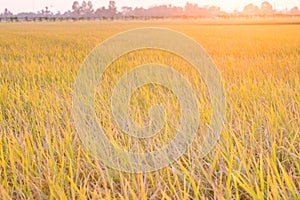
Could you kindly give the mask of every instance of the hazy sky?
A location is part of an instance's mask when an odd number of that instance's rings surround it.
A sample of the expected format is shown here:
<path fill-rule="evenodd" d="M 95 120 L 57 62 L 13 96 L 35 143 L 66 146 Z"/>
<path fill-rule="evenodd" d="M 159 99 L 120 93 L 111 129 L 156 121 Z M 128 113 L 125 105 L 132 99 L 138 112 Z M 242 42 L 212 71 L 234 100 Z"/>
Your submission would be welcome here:
<path fill-rule="evenodd" d="M 116 4 L 119 10 L 122 6 L 141 7 L 147 7 L 157 5 L 166 4 L 170 4 L 178 6 L 184 7 L 187 1 L 191 3 L 196 3 L 200 6 L 209 5 L 209 6 L 213 5 L 220 6 L 223 10 L 228 11 L 232 11 L 236 9 L 242 10 L 244 6 L 250 3 L 253 3 L 259 5 L 265 0 L 199 0 L 151 0 L 115 0 Z M 69 10 L 71 10 L 72 4 L 74 0 L 0 0 L 0 14 L 6 8 L 7 8 L 14 13 L 25 11 L 26 12 L 33 11 L 35 12 L 42 9 L 47 5 L 51 11 L 56 12 L 59 10 L 62 12 Z M 289 9 L 295 6 L 300 7 L 300 0 L 268 0 L 277 10 L 281 10 L 287 8 Z M 103 6 L 107 7 L 109 0 L 91 0 L 95 9 Z M 80 4 L 83 0 L 79 0 Z"/>

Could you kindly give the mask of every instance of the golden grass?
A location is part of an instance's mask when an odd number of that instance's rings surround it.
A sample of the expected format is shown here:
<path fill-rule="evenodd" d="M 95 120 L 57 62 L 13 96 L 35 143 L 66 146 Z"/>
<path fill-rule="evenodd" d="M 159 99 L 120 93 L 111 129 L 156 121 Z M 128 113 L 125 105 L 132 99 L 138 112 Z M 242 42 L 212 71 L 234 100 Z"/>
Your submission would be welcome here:
<path fill-rule="evenodd" d="M 1 199 L 214 199 L 300 199 L 300 139 L 299 135 L 300 113 L 300 25 L 207 26 L 179 21 L 149 21 L 144 23 L 138 22 L 109 22 L 5 23 L 0 24 L 0 163 L 0 189 Z M 153 26 L 166 27 L 182 32 L 196 40 L 207 49 L 221 72 L 225 84 L 227 103 L 226 123 L 219 142 L 214 150 L 203 159 L 197 158 L 197 145 L 201 144 L 200 139 L 195 141 L 188 153 L 179 160 L 168 167 L 153 173 L 139 174 L 128 174 L 105 168 L 82 144 L 75 130 L 71 115 L 72 89 L 80 64 L 92 49 L 103 40 L 121 31 L 144 26 Z M 157 102 L 164 102 L 170 112 L 176 108 L 176 98 L 163 96 L 167 91 L 163 88 L 156 88 L 155 92 L 150 88 L 146 88 L 132 97 L 133 111 L 136 120 L 142 123 L 146 115 L 142 110 Z M 189 67 L 175 60 L 164 60 L 163 55 L 156 52 L 143 52 L 137 60 L 152 54 L 154 61 L 169 62 L 190 80 L 199 92 L 200 106 L 207 101 L 203 85 Z M 97 95 L 110 94 L 109 84 L 137 63 L 131 62 L 128 55 L 125 67 L 112 66 L 99 89 Z M 133 147 L 134 142 L 123 137 L 114 137 L 125 149 L 130 147 L 140 149 L 144 146 Z M 201 106 L 203 123 L 209 121 L 209 108 Z M 100 104 L 107 101 L 105 97 L 97 101 L 98 112 L 110 112 Z M 109 118 L 104 124 L 110 124 Z"/>

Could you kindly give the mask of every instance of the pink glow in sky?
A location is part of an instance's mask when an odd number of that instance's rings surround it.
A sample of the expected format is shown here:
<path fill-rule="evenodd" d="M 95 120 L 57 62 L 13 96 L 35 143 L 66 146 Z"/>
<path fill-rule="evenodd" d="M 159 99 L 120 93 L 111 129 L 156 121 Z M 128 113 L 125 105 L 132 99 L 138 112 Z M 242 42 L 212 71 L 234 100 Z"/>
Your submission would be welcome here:
<path fill-rule="evenodd" d="M 141 7 L 148 7 L 156 5 L 166 4 L 167 5 L 171 4 L 175 6 L 179 6 L 184 7 L 187 1 L 191 3 L 197 3 L 201 7 L 206 5 L 211 6 L 213 5 L 221 7 L 222 10 L 229 11 L 238 10 L 242 10 L 245 5 L 252 3 L 259 6 L 264 0 L 209 0 L 203 0 L 199 1 L 195 0 L 115 0 L 116 4 L 119 10 L 122 6 Z M 32 11 L 35 12 L 45 8 L 45 6 L 48 6 L 50 10 L 54 13 L 58 11 L 65 12 L 63 11 L 71 10 L 74 0 L 0 0 L 0 14 L 6 8 L 7 8 L 14 13 L 24 12 L 28 12 Z M 300 0 L 268 0 L 273 6 L 277 10 L 291 9 L 292 7 L 296 6 L 300 7 Z M 107 7 L 109 0 L 91 0 L 95 9 L 103 6 Z M 83 1 L 79 0 L 80 4 Z"/>

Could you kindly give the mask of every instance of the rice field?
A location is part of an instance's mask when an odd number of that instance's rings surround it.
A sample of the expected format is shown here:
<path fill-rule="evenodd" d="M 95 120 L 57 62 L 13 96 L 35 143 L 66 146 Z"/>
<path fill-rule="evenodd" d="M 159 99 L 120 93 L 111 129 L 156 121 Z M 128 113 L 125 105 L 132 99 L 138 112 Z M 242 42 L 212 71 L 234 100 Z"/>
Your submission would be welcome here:
<path fill-rule="evenodd" d="M 300 25 L 254 25 L 203 25 L 197 21 L 119 21 L 83 22 L 54 22 L 0 23 L 0 191 L 1 199 L 300 199 L 300 194 L 300 46 Z M 179 72 L 190 82 L 199 102 L 200 120 L 204 125 L 199 130 L 196 138 L 186 154 L 166 168 L 150 173 L 125 173 L 107 167 L 83 145 L 75 128 L 72 113 L 72 104 L 73 88 L 79 68 L 92 49 L 107 38 L 124 31 L 142 27 L 165 27 L 185 34 L 195 40 L 205 48 L 215 63 L 223 79 L 226 95 L 226 115 L 224 127 L 216 147 L 205 157 L 198 157 L 202 134 L 208 127 L 210 116 L 209 96 L 204 83 L 190 64 L 176 56 L 157 50 L 146 50 L 131 53 L 113 63 L 103 75 L 98 86 L 95 102 L 97 116 L 104 116 L 101 122 L 111 140 L 128 150 L 141 151 L 152 151 L 166 144 L 173 135 L 172 127 L 178 125 L 178 111 L 180 107 L 174 94 L 163 87 L 155 85 L 145 86 L 136 91 L 131 99 L 131 115 L 136 122 L 142 125 L 147 121 L 149 107 L 157 103 L 162 103 L 166 109 L 167 120 L 172 126 L 165 128 L 155 138 L 148 140 L 138 140 L 128 137 L 120 132 L 112 118 L 109 98 L 117 81 L 128 71 L 136 66 L 150 62 L 161 63 L 171 66 Z"/>

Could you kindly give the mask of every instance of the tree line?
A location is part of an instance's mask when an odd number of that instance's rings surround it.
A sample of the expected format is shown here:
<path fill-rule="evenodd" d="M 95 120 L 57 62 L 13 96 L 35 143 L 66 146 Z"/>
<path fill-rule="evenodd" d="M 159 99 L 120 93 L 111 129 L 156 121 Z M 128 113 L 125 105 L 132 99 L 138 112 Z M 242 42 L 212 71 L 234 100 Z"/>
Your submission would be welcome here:
<path fill-rule="evenodd" d="M 133 8 L 128 6 L 124 6 L 118 11 L 115 1 L 110 0 L 107 7 L 105 6 L 95 9 L 91 1 L 81 1 L 83 2 L 74 1 L 70 10 L 63 13 L 59 12 L 54 14 L 47 6 L 37 13 L 31 12 L 22 12 L 15 15 L 6 8 L 3 13 L 0 14 L 0 20 L 9 21 L 19 21 L 54 20 L 79 20 L 110 19 L 136 19 L 159 18 L 188 18 L 192 17 L 197 18 L 218 18 L 241 17 L 256 17 L 279 16 L 300 16 L 300 11 L 298 7 L 295 7 L 290 10 L 276 11 L 269 2 L 266 1 L 261 3 L 260 7 L 253 4 L 246 5 L 242 11 L 236 11 L 229 13 L 222 11 L 220 7 L 214 6 L 209 6 L 199 7 L 198 4 L 186 3 L 185 7 L 180 7 L 169 5 L 160 5 L 147 8 L 139 7 Z"/>

